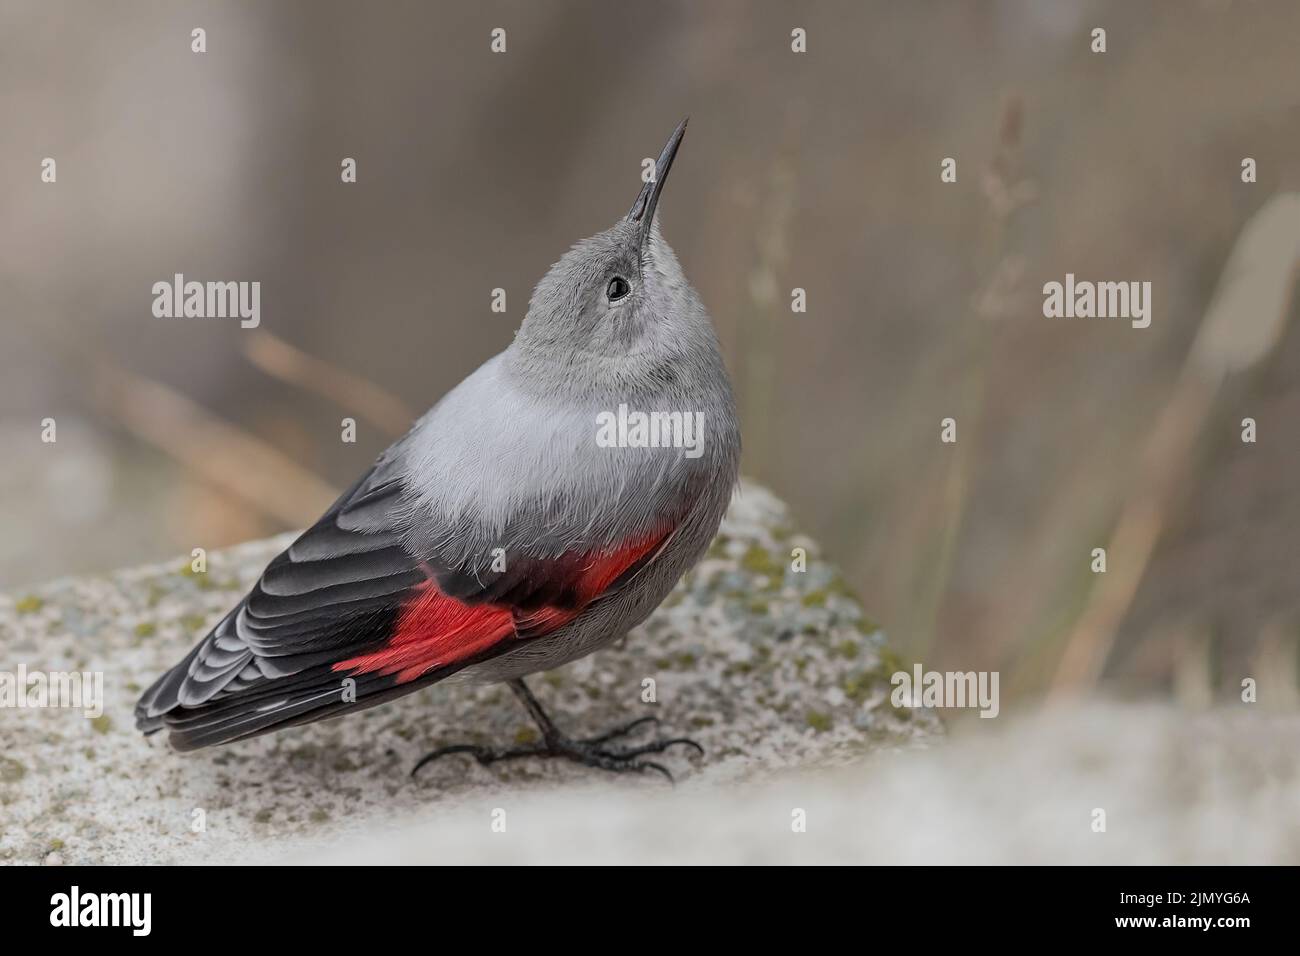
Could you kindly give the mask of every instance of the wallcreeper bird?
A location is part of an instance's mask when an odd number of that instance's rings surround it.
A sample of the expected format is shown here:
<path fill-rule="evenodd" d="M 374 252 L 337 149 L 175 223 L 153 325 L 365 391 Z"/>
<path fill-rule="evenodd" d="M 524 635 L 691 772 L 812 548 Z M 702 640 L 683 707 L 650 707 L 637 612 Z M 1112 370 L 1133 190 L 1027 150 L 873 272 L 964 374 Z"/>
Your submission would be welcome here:
<path fill-rule="evenodd" d="M 448 678 L 508 683 L 541 729 L 541 742 L 504 749 L 464 745 L 436 750 L 413 768 L 448 753 L 470 753 L 482 763 L 529 756 L 559 757 L 610 770 L 669 771 L 643 756 L 694 742 L 680 738 L 620 747 L 611 743 L 654 718 L 643 718 L 597 737 L 574 739 L 560 733 L 521 679 L 590 654 L 642 622 L 705 551 L 717 529 L 737 479 L 740 442 L 731 390 L 709 317 L 657 227 L 656 207 L 687 124 L 675 129 L 629 213 L 611 228 L 572 247 L 539 282 L 514 342 L 454 388 L 378 459 L 323 517 L 269 564 L 252 590 L 186 657 L 145 692 L 136 706 L 137 726 L 148 734 L 166 728 L 176 749 L 191 750 L 363 709 Z M 703 443 L 694 449 L 597 440 L 597 420 L 623 405 L 647 413 L 692 414 Z"/>

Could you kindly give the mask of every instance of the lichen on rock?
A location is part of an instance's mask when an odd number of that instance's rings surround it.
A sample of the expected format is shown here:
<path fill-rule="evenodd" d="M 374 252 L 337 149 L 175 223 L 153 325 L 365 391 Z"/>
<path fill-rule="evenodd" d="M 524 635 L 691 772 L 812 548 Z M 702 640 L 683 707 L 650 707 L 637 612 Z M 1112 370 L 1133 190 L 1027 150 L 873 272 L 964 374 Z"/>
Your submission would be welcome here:
<path fill-rule="evenodd" d="M 180 561 L 92 578 L 62 579 L 18 596 L 0 597 L 0 670 L 97 671 L 104 673 L 104 713 L 93 720 L 74 710 L 43 708 L 0 713 L 0 862 L 43 862 L 53 854 L 66 863 L 230 861 L 287 854 L 444 802 L 451 806 L 492 794 L 582 781 L 615 788 L 665 786 L 645 776 L 591 779 L 600 773 L 560 761 L 526 760 L 484 768 L 465 756 L 432 763 L 413 781 L 407 772 L 421 755 L 440 746 L 464 741 L 502 744 L 527 738 L 533 727 L 506 688 L 441 684 L 362 713 L 194 754 L 174 754 L 160 735 L 146 740 L 133 729 L 132 708 L 139 691 L 173 663 L 236 602 L 292 534 L 210 553 L 204 573 Z M 808 538 L 793 531 L 784 505 L 768 491 L 748 482 L 740 489 L 710 551 L 644 625 L 605 651 L 529 681 L 563 729 L 587 736 L 640 716 L 659 716 L 666 732 L 696 738 L 707 751 L 703 758 L 675 755 L 664 758 L 684 787 L 705 787 L 796 767 L 840 765 L 873 750 L 922 742 L 940 730 L 933 715 L 891 707 L 889 676 L 900 664 L 835 569 Z M 795 570 L 794 548 L 806 553 L 806 569 Z"/>

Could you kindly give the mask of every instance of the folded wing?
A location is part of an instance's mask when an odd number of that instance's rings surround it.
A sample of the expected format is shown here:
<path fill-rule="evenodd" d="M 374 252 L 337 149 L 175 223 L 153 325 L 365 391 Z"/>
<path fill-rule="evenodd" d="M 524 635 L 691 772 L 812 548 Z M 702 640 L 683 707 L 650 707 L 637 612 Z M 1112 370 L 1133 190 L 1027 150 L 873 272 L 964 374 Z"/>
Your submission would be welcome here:
<path fill-rule="evenodd" d="M 669 527 L 643 538 L 591 551 L 573 551 L 556 556 L 504 555 L 504 570 L 450 565 L 410 553 L 403 543 L 403 521 L 409 510 L 401 479 L 384 473 L 382 461 L 316 523 L 270 563 L 253 589 L 184 659 L 143 694 L 136 708 L 137 725 L 146 732 L 168 729 L 172 746 L 188 751 L 368 707 L 412 691 L 562 627 L 626 581 L 657 556 L 674 531 Z"/>

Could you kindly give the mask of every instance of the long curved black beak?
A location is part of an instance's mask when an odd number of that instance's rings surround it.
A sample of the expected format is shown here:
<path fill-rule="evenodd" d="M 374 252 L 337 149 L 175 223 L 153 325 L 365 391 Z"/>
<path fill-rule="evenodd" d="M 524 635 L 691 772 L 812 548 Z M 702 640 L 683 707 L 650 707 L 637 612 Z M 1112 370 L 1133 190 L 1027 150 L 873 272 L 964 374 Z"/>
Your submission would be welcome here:
<path fill-rule="evenodd" d="M 652 224 L 656 207 L 687 126 L 690 117 L 685 117 L 675 129 L 665 146 L 656 164 L 653 179 L 645 183 L 627 216 L 629 222 L 639 224 L 641 249 L 644 249 Z"/>

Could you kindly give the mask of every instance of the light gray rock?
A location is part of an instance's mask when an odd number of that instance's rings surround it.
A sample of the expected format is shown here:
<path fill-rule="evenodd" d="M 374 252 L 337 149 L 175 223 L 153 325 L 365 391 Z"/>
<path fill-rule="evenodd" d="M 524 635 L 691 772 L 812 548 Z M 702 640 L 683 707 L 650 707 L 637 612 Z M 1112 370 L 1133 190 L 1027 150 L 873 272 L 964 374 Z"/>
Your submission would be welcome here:
<path fill-rule="evenodd" d="M 1300 724 L 1294 714 L 1271 714 L 1248 705 L 1197 714 L 1154 705 L 1093 704 L 1026 712 L 1010 706 L 999 719 L 959 721 L 950 736 L 933 747 L 880 750 L 841 768 L 799 770 L 718 786 L 683 786 L 668 792 L 643 789 L 609 801 L 589 782 L 558 789 L 497 794 L 425 814 L 387 832 L 367 833 L 303 855 L 304 863 L 716 864 L 876 864 L 1294 865 L 1300 861 Z"/>
<path fill-rule="evenodd" d="M 209 554 L 206 574 L 191 574 L 188 560 L 96 577 L 61 580 L 0 599 L 0 670 L 103 672 L 104 715 L 92 720 L 71 709 L 0 709 L 0 863 L 233 863 L 322 853 L 350 838 L 482 805 L 572 787 L 595 802 L 610 794 L 649 799 L 670 791 L 655 776 L 609 776 L 561 761 L 524 761 L 484 768 L 462 755 L 429 765 L 414 782 L 407 774 L 421 754 L 455 742 L 503 743 L 530 738 L 533 727 L 507 688 L 440 685 L 356 715 L 188 756 L 172 753 L 160 736 L 145 741 L 133 728 L 131 710 L 140 690 L 173 663 L 237 600 L 291 535 Z M 942 731 L 932 714 L 891 707 L 888 678 L 900 663 L 814 543 L 794 531 L 783 504 L 760 486 L 744 485 L 710 553 L 645 624 L 618 646 L 529 682 L 564 730 L 588 736 L 641 715 L 659 715 L 667 733 L 693 736 L 707 749 L 704 759 L 674 753 L 664 758 L 686 791 L 754 782 L 794 768 L 833 768 L 877 751 L 913 747 Z M 791 570 L 794 548 L 807 551 L 807 571 Z M 656 703 L 642 702 L 645 680 L 654 680 Z"/>

